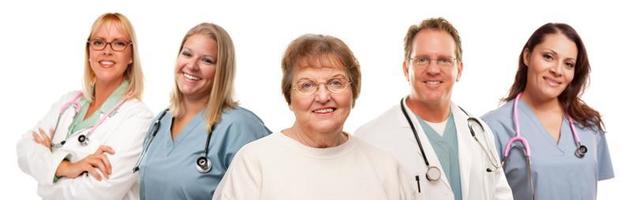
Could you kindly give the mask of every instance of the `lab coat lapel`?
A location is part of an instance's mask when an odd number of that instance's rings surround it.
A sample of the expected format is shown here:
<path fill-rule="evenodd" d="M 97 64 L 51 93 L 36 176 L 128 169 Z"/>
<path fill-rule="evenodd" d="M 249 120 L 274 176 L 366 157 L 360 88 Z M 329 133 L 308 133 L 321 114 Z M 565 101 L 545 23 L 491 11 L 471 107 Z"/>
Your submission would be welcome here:
<path fill-rule="evenodd" d="M 423 129 L 420 125 L 420 122 L 414 112 L 412 112 L 405 102 L 405 99 L 403 99 L 405 109 L 413 124 L 416 131 L 417 131 L 419 138 L 424 150 L 428 160 L 430 166 L 434 166 L 438 167 L 441 173 L 440 181 L 444 187 L 451 191 L 451 187 L 447 179 L 446 174 L 443 169 L 439 160 L 432 146 Z M 408 130 L 409 124 L 405 117 L 400 113 L 400 122 L 402 127 L 406 127 Z M 421 152 L 417 146 L 417 152 L 421 160 L 423 160 Z M 424 173 L 427 171 L 427 167 L 424 165 L 423 167 L 425 168 Z M 423 179 L 427 181 L 425 177 L 419 177 Z M 417 145 L 416 141 L 413 142 Z M 412 131 L 409 132 L 412 134 Z"/>
<path fill-rule="evenodd" d="M 69 107 L 62 111 L 60 109 L 60 115 L 58 125 L 54 135 L 52 139 L 51 137 L 51 142 L 54 144 L 58 144 L 62 141 L 66 140 L 68 138 L 66 138 L 68 134 L 69 128 L 75 116 L 78 112 L 78 110 L 72 106 L 69 106 Z"/>
<path fill-rule="evenodd" d="M 471 136 L 472 137 L 469 131 L 468 124 L 467 120 L 468 116 L 460 110 L 456 104 L 452 103 L 451 106 L 451 111 L 454 117 L 455 126 L 457 131 L 457 135 L 459 159 L 459 163 L 461 183 L 461 191 L 463 199 L 467 199 L 469 192 L 470 175 L 472 162 L 472 155 L 478 155 L 474 151 L 478 152 L 473 147 Z"/>

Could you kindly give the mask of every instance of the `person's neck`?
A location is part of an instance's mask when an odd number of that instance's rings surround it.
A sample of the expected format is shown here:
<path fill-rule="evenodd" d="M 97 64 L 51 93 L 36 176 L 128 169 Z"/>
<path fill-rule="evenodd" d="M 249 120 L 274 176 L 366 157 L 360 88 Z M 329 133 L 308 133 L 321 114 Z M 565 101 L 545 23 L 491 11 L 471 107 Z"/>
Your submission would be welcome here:
<path fill-rule="evenodd" d="M 414 100 L 410 97 L 407 97 L 406 102 L 407 106 L 417 115 L 423 119 L 423 120 L 435 123 L 439 123 L 445 121 L 448 117 L 450 113 L 450 101 L 440 102 L 434 103 L 422 102 L 418 100 Z"/>
<path fill-rule="evenodd" d="M 304 145 L 315 148 L 326 148 L 338 146 L 342 144 L 347 141 L 348 137 L 341 129 L 331 132 L 319 132 L 312 130 L 306 129 L 296 124 L 290 128 L 283 131 L 285 135 L 295 140 Z"/>
<path fill-rule="evenodd" d="M 531 107 L 536 114 L 539 113 L 562 113 L 563 115 L 563 110 L 561 105 L 558 99 L 556 98 L 538 98 L 534 95 L 532 95 L 529 93 L 525 91 L 523 94 L 521 99 L 529 106 Z"/>
<path fill-rule="evenodd" d="M 180 134 L 182 130 L 196 115 L 198 113 L 206 107 L 207 103 L 207 98 L 193 98 L 183 97 L 184 114 L 174 117 L 174 121 L 173 121 L 171 129 L 171 134 L 173 140 Z"/>
<path fill-rule="evenodd" d="M 100 107 L 118 87 L 122 84 L 123 80 L 124 79 L 120 79 L 118 80 L 107 82 L 96 82 L 94 88 L 94 98 L 91 104 L 92 104 L 96 107 Z"/>
<path fill-rule="evenodd" d="M 202 110 L 206 108 L 207 104 L 208 98 L 190 98 L 184 97 L 183 99 L 185 112 L 185 116 L 187 116 L 191 117 L 195 115 Z M 184 118 L 189 118 L 187 117 L 186 117 Z"/>

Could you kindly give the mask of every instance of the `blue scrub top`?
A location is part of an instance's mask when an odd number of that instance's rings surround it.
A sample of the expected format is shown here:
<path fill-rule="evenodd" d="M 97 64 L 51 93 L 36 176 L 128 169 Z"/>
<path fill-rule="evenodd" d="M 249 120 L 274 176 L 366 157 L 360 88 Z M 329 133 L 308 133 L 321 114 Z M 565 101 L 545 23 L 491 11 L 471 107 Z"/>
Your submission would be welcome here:
<path fill-rule="evenodd" d="M 173 115 L 168 111 L 160 121 L 160 126 L 155 137 L 151 143 L 140 166 L 140 193 L 141 199 L 211 199 L 216 188 L 237 151 L 245 144 L 270 134 L 270 132 L 255 114 L 241 107 L 233 109 L 227 109 L 222 115 L 221 119 L 212 134 L 209 146 L 208 156 L 211 160 L 212 168 L 209 173 L 199 173 L 196 168 L 196 160 L 203 154 L 208 132 L 205 117 L 205 111 L 198 113 L 181 131 L 172 141 L 171 130 Z"/>
<path fill-rule="evenodd" d="M 417 116 L 422 128 L 433 148 L 448 181 L 454 195 L 454 200 L 463 200 L 462 196 L 459 154 L 457 132 L 453 114 L 450 112 L 443 135 L 436 132 L 428 123 L 419 116 Z"/>
<path fill-rule="evenodd" d="M 531 166 L 535 192 L 535 199 L 571 199 L 575 200 L 588 199 L 596 199 L 597 187 L 597 181 L 614 177 L 613 169 L 606 139 L 604 134 L 591 129 L 583 127 L 579 123 L 574 123 L 579 139 L 588 149 L 586 156 L 581 159 L 575 156 L 576 145 L 567 118 L 563 119 L 559 143 L 550 136 L 529 106 L 520 100 L 518 104 L 518 109 L 521 133 L 528 141 L 531 151 Z M 496 143 L 501 160 L 508 159 L 504 168 L 508 183 L 511 186 L 515 200 L 531 199 L 531 190 L 528 180 L 527 165 L 522 146 L 519 142 L 514 143 L 508 158 L 503 157 L 502 151 L 509 139 L 515 135 L 513 117 L 513 100 L 506 103 L 501 107 L 484 115 L 482 119 L 489 125 L 496 137 Z"/>

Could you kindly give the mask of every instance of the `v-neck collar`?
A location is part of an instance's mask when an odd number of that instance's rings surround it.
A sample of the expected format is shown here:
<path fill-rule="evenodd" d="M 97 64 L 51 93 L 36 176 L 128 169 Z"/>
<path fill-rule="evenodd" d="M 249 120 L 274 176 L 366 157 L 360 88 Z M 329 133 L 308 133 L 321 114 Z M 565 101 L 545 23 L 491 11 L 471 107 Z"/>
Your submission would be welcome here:
<path fill-rule="evenodd" d="M 564 117 L 563 117 L 560 128 L 560 136 L 559 141 L 555 141 L 555 140 L 548 132 L 544 127 L 541 121 L 537 117 L 534 112 L 532 108 L 528 105 L 521 99 L 518 103 L 518 109 L 520 113 L 518 113 L 521 120 L 526 116 L 529 121 L 537 127 L 537 130 L 533 130 L 538 133 L 526 133 L 532 135 L 532 137 L 536 137 L 547 138 L 545 140 L 553 147 L 562 153 L 567 153 L 564 149 L 565 143 L 570 139 L 569 136 L 567 129 L 570 128 L 564 124 L 568 124 L 568 120 Z M 524 121 L 520 127 L 523 135 L 526 129 L 522 129 L 524 126 Z"/>
<path fill-rule="evenodd" d="M 429 123 L 419 116 L 415 115 L 420 123 L 421 126 L 424 131 L 427 135 L 430 134 L 435 135 L 433 136 L 439 138 L 443 139 L 446 139 L 450 136 L 446 136 L 449 135 L 447 134 L 452 132 L 456 133 L 456 126 L 454 121 L 454 117 L 452 113 L 452 110 L 450 110 L 449 115 L 445 122 L 443 129 L 443 133 L 440 133 L 432 127 Z M 439 122 L 442 123 L 444 122 Z"/>
<path fill-rule="evenodd" d="M 201 125 L 202 125 L 205 118 L 205 110 L 201 110 L 203 111 L 198 112 L 185 126 L 176 136 L 174 139 L 172 136 L 172 131 L 171 131 L 174 119 L 173 114 L 174 113 L 168 112 L 167 115 L 169 115 L 165 118 L 169 120 L 164 124 L 168 125 L 169 129 L 170 130 L 166 132 L 170 135 L 167 135 L 169 144 L 174 145 L 179 143 L 183 140 Z"/>
<path fill-rule="evenodd" d="M 118 102 L 122 100 L 123 96 L 128 89 L 130 83 L 126 80 L 124 80 L 107 98 L 103 104 L 89 116 L 86 117 L 87 111 L 91 101 L 83 97 L 80 98 L 80 108 L 79 112 L 75 116 L 69 128 L 68 136 L 72 135 L 77 132 L 87 129 L 95 125 L 102 116 L 114 108 Z"/>

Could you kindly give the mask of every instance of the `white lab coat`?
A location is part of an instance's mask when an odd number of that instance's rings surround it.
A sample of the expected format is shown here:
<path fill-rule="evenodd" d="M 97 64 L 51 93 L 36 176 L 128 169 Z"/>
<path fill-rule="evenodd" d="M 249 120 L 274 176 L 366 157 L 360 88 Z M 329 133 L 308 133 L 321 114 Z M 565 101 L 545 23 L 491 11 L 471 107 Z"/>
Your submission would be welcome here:
<path fill-rule="evenodd" d="M 113 115 L 96 128 L 89 138 L 88 145 L 82 146 L 76 138 L 83 133 L 87 133 L 87 129 L 66 138 L 67 132 L 76 112 L 72 106 L 62 112 L 57 132 L 52 139 L 53 144 L 66 139 L 66 143 L 61 148 L 51 151 L 42 145 L 34 142 L 31 130 L 27 131 L 19 141 L 17 145 L 18 163 L 21 170 L 30 175 L 38 182 L 38 194 L 44 199 L 138 199 L 138 192 L 137 175 L 131 172 L 141 151 L 144 136 L 152 118 L 152 113 L 143 103 L 136 99 L 130 99 L 123 103 Z M 108 145 L 114 149 L 115 155 L 106 155 L 112 166 L 112 173 L 108 179 L 100 181 L 89 175 L 85 175 L 74 178 L 61 178 L 53 183 L 55 171 L 64 158 L 68 158 L 72 162 L 78 161 L 95 152 L 100 145 Z M 78 92 L 72 92 L 63 96 L 37 124 L 32 130 L 43 129 L 47 131 L 55 126 L 62 105 L 70 101 L 76 96 Z"/>
<path fill-rule="evenodd" d="M 441 180 L 434 182 L 428 181 L 425 177 L 427 169 L 412 131 L 398 103 L 379 117 L 361 127 L 356 131 L 355 135 L 371 144 L 388 151 L 397 157 L 408 174 L 410 183 L 414 185 L 417 192 L 417 182 L 414 177 L 418 174 L 421 188 L 420 199 L 435 199 L 450 200 L 454 199 L 454 194 L 432 146 L 421 127 L 417 117 L 404 102 L 405 108 L 415 127 L 430 165 L 437 166 L 441 171 Z M 479 145 L 473 138 L 469 130 L 467 120 L 468 116 L 453 103 L 451 107 L 457 131 L 462 196 L 464 200 L 488 200 L 513 199 L 511 191 L 501 167 L 492 172 L 486 172 L 487 168 L 494 169 L 483 149 Z M 479 131 L 475 132 L 483 145 L 495 156 L 494 160 L 498 162 L 498 157 L 494 140 L 490 128 L 481 120 L 486 131 L 486 135 Z M 501 163 L 496 163 L 498 167 Z"/>

